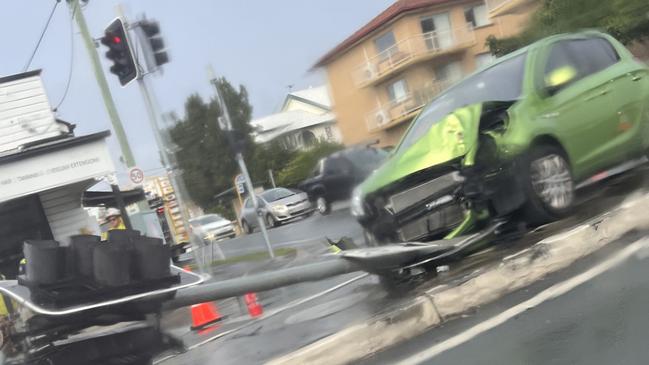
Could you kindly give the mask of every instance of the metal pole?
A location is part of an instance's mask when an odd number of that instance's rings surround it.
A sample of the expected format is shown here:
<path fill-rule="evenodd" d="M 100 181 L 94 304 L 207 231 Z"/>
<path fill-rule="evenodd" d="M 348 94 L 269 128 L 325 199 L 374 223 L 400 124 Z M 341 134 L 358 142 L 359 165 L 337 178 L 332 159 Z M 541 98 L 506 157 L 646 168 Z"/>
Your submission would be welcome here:
<path fill-rule="evenodd" d="M 132 167 L 136 165 L 134 158 L 127 139 L 126 134 L 120 119 L 109 88 L 98 56 L 94 40 L 90 34 L 82 11 L 79 5 L 79 0 L 69 0 L 68 3 L 73 13 L 86 48 L 88 52 L 98 86 L 101 92 L 103 100 L 111 122 L 112 127 L 119 144 L 122 156 L 127 167 Z"/>
<path fill-rule="evenodd" d="M 194 304 L 217 300 L 242 295 L 249 292 L 256 292 L 268 290 L 307 281 L 315 281 L 330 277 L 362 270 L 353 263 L 339 257 L 331 260 L 267 272 L 210 283 L 178 291 L 175 298 L 162 304 L 163 309 L 167 310 L 179 308 Z"/>
<path fill-rule="evenodd" d="M 246 187 L 249 191 L 250 197 L 256 212 L 259 212 L 259 203 L 255 193 L 254 192 L 254 188 L 251 180 L 243 157 L 240 152 L 235 152 L 235 159 L 245 180 Z M 214 86 L 217 99 L 222 111 L 223 117 L 225 120 L 226 128 L 228 133 L 232 132 L 233 128 L 227 106 L 220 91 L 218 83 L 210 66 L 207 71 L 210 73 L 211 82 Z M 257 214 L 258 225 L 263 237 L 270 257 L 275 258 L 274 252 L 272 248 L 266 227 L 264 218 L 259 214 Z"/>
<path fill-rule="evenodd" d="M 132 230 L 133 228 L 129 217 L 127 213 L 125 204 L 122 195 L 120 188 L 117 184 L 111 184 L 111 188 L 116 201 L 116 204 L 121 214 L 121 218 L 126 228 L 127 229 Z"/>
<path fill-rule="evenodd" d="M 276 184 L 274 178 L 272 169 L 268 169 L 268 173 L 271 183 L 272 187 L 275 188 L 276 188 Z"/>

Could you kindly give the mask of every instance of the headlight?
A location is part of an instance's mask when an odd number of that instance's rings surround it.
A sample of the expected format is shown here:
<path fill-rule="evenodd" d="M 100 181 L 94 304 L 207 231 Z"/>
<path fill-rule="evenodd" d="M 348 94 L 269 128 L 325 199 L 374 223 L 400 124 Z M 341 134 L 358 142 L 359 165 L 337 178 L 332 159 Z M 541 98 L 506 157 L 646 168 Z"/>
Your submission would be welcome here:
<path fill-rule="evenodd" d="M 350 206 L 351 204 L 351 214 L 356 217 L 361 217 L 365 215 L 363 204 L 362 193 L 360 187 L 356 187 L 353 191 Z"/>
<path fill-rule="evenodd" d="M 272 210 L 278 214 L 283 215 L 288 213 L 288 208 L 284 205 L 277 205 L 272 207 Z"/>

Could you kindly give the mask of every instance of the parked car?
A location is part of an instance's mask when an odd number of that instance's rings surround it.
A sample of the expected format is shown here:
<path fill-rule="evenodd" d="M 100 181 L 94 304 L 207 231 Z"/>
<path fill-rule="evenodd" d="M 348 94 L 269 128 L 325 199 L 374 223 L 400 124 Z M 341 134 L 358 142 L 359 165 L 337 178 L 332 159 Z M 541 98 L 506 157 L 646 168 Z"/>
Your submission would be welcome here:
<path fill-rule="evenodd" d="M 246 197 L 241 210 L 240 219 L 243 230 L 247 233 L 252 233 L 255 228 L 258 228 L 258 224 L 257 213 L 261 214 L 265 223 L 268 228 L 302 217 L 312 214 L 314 210 L 305 192 L 283 188 L 275 188 L 264 191 L 257 197 L 259 204 L 259 209 L 257 212 L 253 205 L 252 199 Z"/>
<path fill-rule="evenodd" d="M 364 227 L 369 245 L 393 241 L 418 241 L 457 236 L 474 230 L 483 222 L 495 217 L 514 216 L 534 225 L 559 218 L 567 214 L 573 206 L 576 186 L 584 181 L 593 181 L 605 175 L 600 172 L 644 156 L 649 145 L 649 68 L 633 57 L 625 47 L 609 35 L 594 31 L 548 37 L 499 59 L 489 66 L 474 73 L 430 102 L 411 124 L 400 143 L 386 162 L 355 190 L 351 205 L 353 213 Z"/>
<path fill-rule="evenodd" d="M 311 201 L 315 202 L 317 210 L 323 215 L 329 213 L 332 202 L 350 199 L 352 190 L 366 178 L 372 171 L 378 167 L 388 154 L 386 150 L 364 146 L 350 148 L 336 152 L 320 160 L 313 170 L 308 178 L 299 184 L 300 189 L 307 192 Z"/>
<path fill-rule="evenodd" d="M 193 234 L 197 235 L 206 243 L 217 241 L 228 238 L 234 238 L 236 235 L 235 224 L 231 221 L 217 214 L 209 214 L 201 216 L 189 220 L 189 224 Z"/>

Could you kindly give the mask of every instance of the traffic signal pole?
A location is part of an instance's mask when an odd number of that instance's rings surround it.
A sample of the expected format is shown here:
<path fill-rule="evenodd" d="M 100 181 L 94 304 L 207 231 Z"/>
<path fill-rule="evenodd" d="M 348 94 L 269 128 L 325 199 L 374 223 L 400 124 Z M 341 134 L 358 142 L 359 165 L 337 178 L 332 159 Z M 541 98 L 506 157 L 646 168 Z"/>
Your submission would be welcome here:
<path fill-rule="evenodd" d="M 127 139 L 126 134 L 120 119 L 103 71 L 96 49 L 94 40 L 89 32 L 85 18 L 79 4 L 79 0 L 68 0 L 68 4 L 72 11 L 90 58 L 94 74 L 104 102 L 111 124 L 120 147 L 121 153 L 125 163 L 128 168 L 136 166 L 135 160 Z"/>

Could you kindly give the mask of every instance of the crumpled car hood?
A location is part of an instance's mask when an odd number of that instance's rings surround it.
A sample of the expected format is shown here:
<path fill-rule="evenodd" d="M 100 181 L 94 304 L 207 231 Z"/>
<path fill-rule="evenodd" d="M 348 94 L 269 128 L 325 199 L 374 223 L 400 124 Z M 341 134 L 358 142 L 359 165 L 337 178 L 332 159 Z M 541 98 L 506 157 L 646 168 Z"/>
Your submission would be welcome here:
<path fill-rule="evenodd" d="M 482 110 L 482 102 L 457 109 L 432 126 L 420 139 L 408 148 L 404 149 L 399 148 L 387 159 L 385 163 L 365 180 L 360 187 L 363 195 L 370 194 L 403 178 L 418 171 L 464 156 L 464 165 L 472 165 L 476 153 L 480 119 Z"/>

